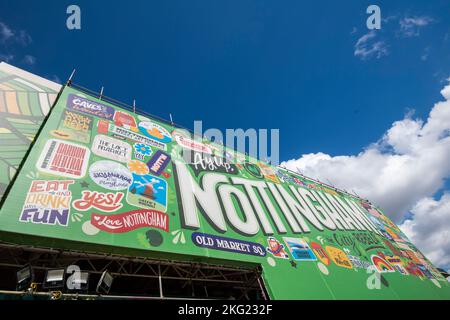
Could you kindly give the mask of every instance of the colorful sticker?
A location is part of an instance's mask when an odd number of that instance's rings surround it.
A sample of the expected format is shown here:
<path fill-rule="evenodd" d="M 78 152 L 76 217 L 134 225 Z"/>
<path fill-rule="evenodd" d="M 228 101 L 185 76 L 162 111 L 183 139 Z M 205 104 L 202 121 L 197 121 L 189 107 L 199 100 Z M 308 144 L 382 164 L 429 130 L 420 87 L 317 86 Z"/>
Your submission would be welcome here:
<path fill-rule="evenodd" d="M 416 255 L 416 253 L 410 250 L 404 250 L 404 252 L 408 258 L 414 262 L 416 264 L 421 264 L 422 262 L 420 258 Z"/>
<path fill-rule="evenodd" d="M 157 150 L 152 158 L 147 162 L 147 166 L 150 172 L 151 173 L 158 176 L 161 174 L 170 162 L 171 158 L 170 155 L 167 154 L 159 150 Z"/>
<path fill-rule="evenodd" d="M 92 144 L 92 152 L 98 156 L 121 162 L 127 163 L 131 160 L 132 152 L 132 147 L 127 143 L 108 136 L 102 135 L 96 135 Z"/>
<path fill-rule="evenodd" d="M 425 276 L 418 266 L 415 264 L 411 262 L 408 262 L 408 263 L 405 268 L 406 268 L 407 272 L 412 275 L 416 276 L 420 278 L 425 278 Z"/>
<path fill-rule="evenodd" d="M 418 267 L 426 277 L 430 279 L 434 279 L 433 275 L 432 274 L 425 265 L 421 264 L 417 265 Z"/>
<path fill-rule="evenodd" d="M 263 179 L 264 177 L 260 169 L 256 164 L 248 162 L 245 162 L 244 164 L 243 162 L 243 166 L 248 173 L 254 177 L 259 179 Z"/>
<path fill-rule="evenodd" d="M 275 172 L 279 179 L 284 182 L 292 182 L 292 179 L 289 175 L 278 169 Z"/>
<path fill-rule="evenodd" d="M 109 122 L 107 121 L 100 120 L 97 124 L 97 131 L 100 135 L 101 134 L 107 135 L 109 131 Z M 122 138 L 124 139 L 123 136 Z"/>
<path fill-rule="evenodd" d="M 85 176 L 90 155 L 89 149 L 83 146 L 61 140 L 53 139 L 49 139 L 46 143 L 36 164 L 37 169 L 43 172 L 51 174 L 74 179 L 78 179 Z"/>
<path fill-rule="evenodd" d="M 389 234 L 392 240 L 397 241 L 401 240 L 401 238 L 393 231 L 389 228 L 387 227 L 385 227 L 386 232 Z"/>
<path fill-rule="evenodd" d="M 135 143 L 134 146 L 135 154 L 135 158 L 139 160 L 144 160 L 146 156 L 150 156 L 152 154 L 152 150 L 151 147 L 145 144 L 141 143 Z"/>
<path fill-rule="evenodd" d="M 160 125 L 150 121 L 144 121 L 139 123 L 139 128 L 140 132 L 149 137 L 158 141 L 162 143 L 168 143 L 172 141 L 172 137 L 170 133 L 163 127 Z"/>
<path fill-rule="evenodd" d="M 338 248 L 330 246 L 326 246 L 326 250 L 335 264 L 338 266 L 350 269 L 354 268 L 350 260 L 346 254 L 345 253 L 345 252 Z"/>
<path fill-rule="evenodd" d="M 404 266 L 403 262 L 400 257 L 396 256 L 384 256 L 384 259 L 396 270 L 403 275 L 408 275 L 408 273 Z"/>
<path fill-rule="evenodd" d="M 274 171 L 274 172 L 278 178 L 284 182 L 291 183 L 306 187 L 306 185 L 304 182 L 297 178 L 292 176 L 289 174 L 282 171 L 278 169 L 279 170 Z"/>
<path fill-rule="evenodd" d="M 380 273 L 391 272 L 395 272 L 395 270 L 389 263 L 379 256 L 377 255 L 372 255 L 371 258 L 372 263 Z"/>
<path fill-rule="evenodd" d="M 267 240 L 268 245 L 267 250 L 270 253 L 276 258 L 289 259 L 289 257 L 287 253 L 283 244 L 275 238 L 270 236 Z"/>
<path fill-rule="evenodd" d="M 145 175 L 141 175 L 133 173 L 133 183 L 129 186 L 127 194 L 127 202 L 132 205 L 143 208 L 147 208 L 164 212 L 166 212 L 167 208 L 167 182 L 164 180 L 155 176 L 149 174 Z"/>
<path fill-rule="evenodd" d="M 338 193 L 334 190 L 326 187 L 322 187 L 321 190 L 326 193 L 330 194 L 334 196 L 338 196 Z"/>
<path fill-rule="evenodd" d="M 147 165 L 143 162 L 138 160 L 131 160 L 127 165 L 130 171 L 139 175 L 144 175 L 149 173 L 149 169 Z"/>
<path fill-rule="evenodd" d="M 176 143 L 184 148 L 203 153 L 213 154 L 213 153 L 212 149 L 208 146 L 200 142 L 191 139 L 180 135 L 178 133 L 174 134 L 175 141 L 178 142 Z"/>
<path fill-rule="evenodd" d="M 69 94 L 67 101 L 67 108 L 73 111 L 77 111 L 85 114 L 92 115 L 109 120 L 112 119 L 115 112 L 114 108 L 103 104 L 92 101 L 83 97 L 78 96 L 74 94 Z"/>
<path fill-rule="evenodd" d="M 354 267 L 360 269 L 368 269 L 371 265 L 372 264 L 367 261 L 366 261 L 357 256 L 354 256 L 349 254 L 348 257 Z"/>
<path fill-rule="evenodd" d="M 390 234 L 385 230 L 380 230 L 381 234 L 389 240 L 393 242 L 394 240 Z"/>
<path fill-rule="evenodd" d="M 398 256 L 402 255 L 401 254 L 400 250 L 395 247 L 391 242 L 387 240 L 383 240 L 383 242 L 390 250 L 394 255 Z"/>
<path fill-rule="evenodd" d="M 51 130 L 50 133 L 53 136 L 59 139 L 67 140 L 72 139 L 72 135 L 65 131 L 61 130 Z"/>
<path fill-rule="evenodd" d="M 328 255 L 325 250 L 319 243 L 315 242 L 311 242 L 310 245 L 310 246 L 313 251 L 315 255 L 323 264 L 327 266 L 330 265 L 331 261 L 330 257 Z"/>
<path fill-rule="evenodd" d="M 129 130 L 122 127 L 117 126 L 113 124 L 109 124 L 108 127 L 108 131 L 118 136 L 134 141 L 145 144 L 164 150 L 166 150 L 166 144 L 160 142 L 150 138 L 137 133 L 132 130 Z M 105 124 L 99 122 L 98 130 L 104 132 L 105 130 Z"/>
<path fill-rule="evenodd" d="M 307 242 L 302 239 L 297 238 L 283 237 L 283 239 L 289 249 L 292 256 L 293 256 L 294 260 L 301 261 L 316 261 L 317 259 L 315 255 L 307 243 Z"/>
<path fill-rule="evenodd" d="M 128 188 L 132 184 L 133 177 L 129 170 L 119 163 L 108 160 L 101 160 L 93 163 L 89 169 L 89 174 L 91 179 L 98 185 L 106 189 L 115 191 L 124 190 Z"/>
<path fill-rule="evenodd" d="M 280 181 L 275 173 L 271 167 L 261 162 L 258 163 L 258 164 L 264 177 L 268 180 L 275 183 L 280 183 Z"/>
<path fill-rule="evenodd" d="M 74 183 L 74 180 L 52 180 L 48 181 L 40 180 L 34 180 L 31 184 L 18 221 L 36 224 L 41 224 L 67 226 L 69 222 L 70 208 L 70 204 L 72 196 L 69 186 Z"/>
<path fill-rule="evenodd" d="M 64 139 L 69 139 L 80 142 L 86 143 L 90 143 L 91 135 L 93 124 L 93 117 L 85 115 L 72 111 L 64 110 L 62 114 L 61 119 L 58 130 L 54 130 L 52 134 L 57 137 Z"/>
<path fill-rule="evenodd" d="M 114 124 L 118 126 L 129 128 L 135 127 L 137 126 L 134 117 L 127 113 L 120 111 L 116 111 L 114 115 Z"/>

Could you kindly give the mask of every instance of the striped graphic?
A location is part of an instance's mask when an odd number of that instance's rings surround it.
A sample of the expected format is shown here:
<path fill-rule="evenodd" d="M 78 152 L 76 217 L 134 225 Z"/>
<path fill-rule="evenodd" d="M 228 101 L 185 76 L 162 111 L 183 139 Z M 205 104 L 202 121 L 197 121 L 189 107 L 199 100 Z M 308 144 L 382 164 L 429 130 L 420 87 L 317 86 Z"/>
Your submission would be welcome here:
<path fill-rule="evenodd" d="M 43 121 L 54 102 L 61 87 L 60 85 L 11 66 L 5 63 L 0 63 L 0 200 L 13 177 Z"/>

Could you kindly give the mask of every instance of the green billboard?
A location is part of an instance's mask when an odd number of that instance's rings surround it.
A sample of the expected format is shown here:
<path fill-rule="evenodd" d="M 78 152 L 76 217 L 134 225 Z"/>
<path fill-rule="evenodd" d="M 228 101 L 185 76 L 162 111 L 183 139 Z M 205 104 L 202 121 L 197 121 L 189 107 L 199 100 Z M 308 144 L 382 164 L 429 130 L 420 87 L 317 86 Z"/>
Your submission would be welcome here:
<path fill-rule="evenodd" d="M 37 245 L 138 256 L 228 264 L 261 265 L 263 278 L 271 298 L 280 299 L 450 299 L 450 284 L 391 221 L 377 208 L 358 198 L 278 167 L 274 167 L 203 139 L 194 138 L 188 132 L 147 116 L 138 115 L 66 86 L 62 91 L 0 211 L 0 239 Z"/>

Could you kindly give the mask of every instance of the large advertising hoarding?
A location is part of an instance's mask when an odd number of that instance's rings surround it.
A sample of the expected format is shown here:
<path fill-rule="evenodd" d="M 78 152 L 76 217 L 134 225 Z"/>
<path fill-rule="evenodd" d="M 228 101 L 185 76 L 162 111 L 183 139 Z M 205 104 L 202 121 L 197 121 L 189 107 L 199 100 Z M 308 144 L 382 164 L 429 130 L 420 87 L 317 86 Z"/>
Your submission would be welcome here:
<path fill-rule="evenodd" d="M 221 147 L 206 140 L 193 139 L 187 132 L 150 118 L 114 106 L 67 86 L 62 92 L 17 178 L 0 212 L 0 229 L 8 235 L 15 234 L 23 243 L 25 235 L 38 236 L 39 245 L 51 240 L 52 247 L 65 246 L 80 250 L 96 245 L 96 251 L 113 252 L 133 249 L 133 255 L 162 256 L 178 259 L 240 264 L 249 263 L 262 265 L 264 281 L 271 297 L 281 299 L 450 299 L 450 285 L 399 229 L 379 209 L 348 194 L 327 187 L 283 169 L 274 167 Z"/>
<path fill-rule="evenodd" d="M 61 85 L 14 67 L 3 62 L 0 65 L 0 200 L 14 176 L 30 145 L 42 124 L 45 117 L 54 103 L 58 92 L 61 88 Z"/>

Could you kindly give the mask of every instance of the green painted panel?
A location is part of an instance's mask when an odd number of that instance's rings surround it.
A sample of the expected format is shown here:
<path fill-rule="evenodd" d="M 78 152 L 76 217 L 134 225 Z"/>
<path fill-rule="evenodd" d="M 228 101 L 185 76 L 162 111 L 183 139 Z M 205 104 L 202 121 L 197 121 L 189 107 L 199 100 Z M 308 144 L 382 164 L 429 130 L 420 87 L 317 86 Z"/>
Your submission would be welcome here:
<path fill-rule="evenodd" d="M 36 238 L 41 244 L 83 250 L 90 248 L 105 252 L 122 252 L 126 254 L 201 261 L 219 261 L 232 264 L 258 264 L 262 266 L 264 281 L 273 299 L 450 299 L 450 285 L 395 225 L 379 209 L 348 194 L 339 192 L 280 168 L 270 166 L 207 141 L 195 139 L 186 132 L 156 120 L 121 109 L 71 88 L 64 88 L 41 133 L 37 139 L 0 212 L 0 229 L 10 239 L 17 235 L 17 242 L 35 244 Z"/>

